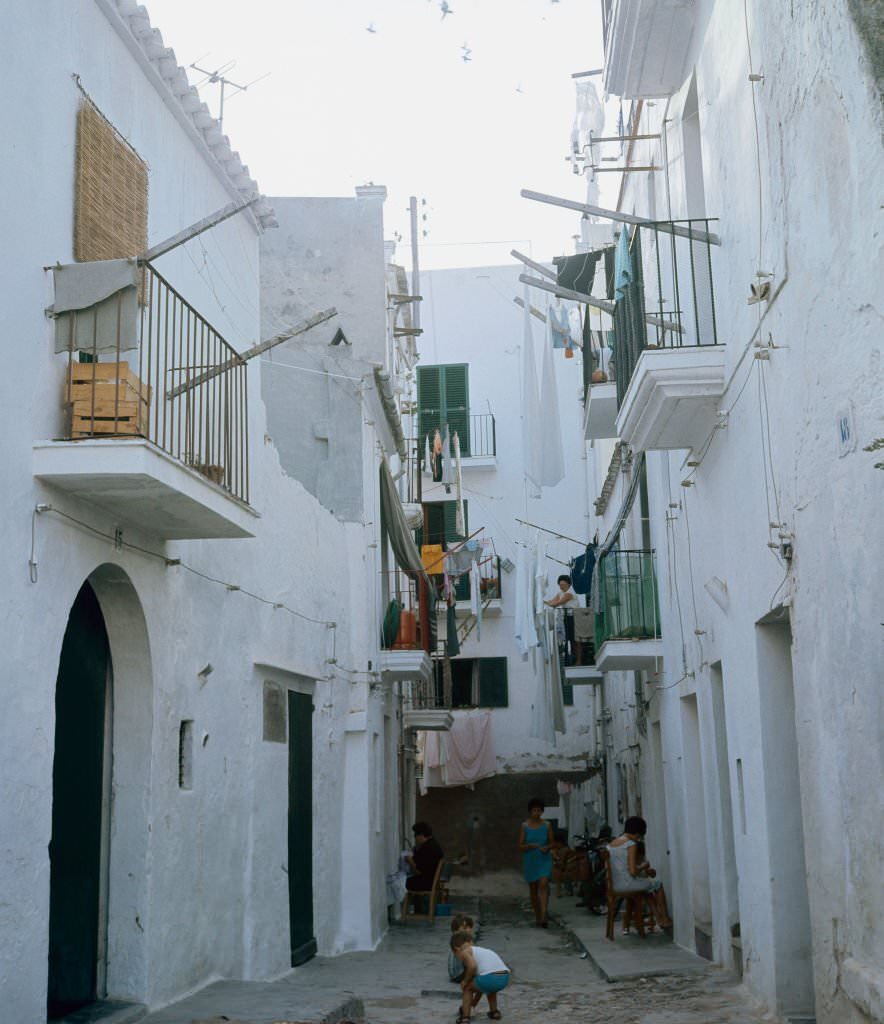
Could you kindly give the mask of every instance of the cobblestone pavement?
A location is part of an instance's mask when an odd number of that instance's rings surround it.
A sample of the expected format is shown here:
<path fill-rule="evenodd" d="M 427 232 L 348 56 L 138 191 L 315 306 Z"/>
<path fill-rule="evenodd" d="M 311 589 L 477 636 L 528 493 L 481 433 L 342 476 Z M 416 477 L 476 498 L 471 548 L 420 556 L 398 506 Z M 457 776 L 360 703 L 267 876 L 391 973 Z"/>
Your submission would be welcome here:
<path fill-rule="evenodd" d="M 553 924 L 547 931 L 532 927 L 527 901 L 510 890 L 507 894 L 480 893 L 482 930 L 479 942 L 500 953 L 513 971 L 512 982 L 499 998 L 504 1020 L 514 1024 L 542 1021 L 546 1024 L 610 1024 L 765 1024 L 775 1019 L 755 1011 L 734 976 L 710 964 L 705 970 L 610 984 L 601 978 L 567 932 Z M 440 918 L 434 928 L 425 928 L 417 937 L 418 924 L 396 927 L 374 955 L 379 973 L 388 957 L 409 958 L 407 946 L 415 942 L 409 994 L 398 988 L 396 995 L 362 991 L 367 1024 L 415 1024 L 428 1021 L 453 1022 L 459 1007 L 459 988 L 446 979 L 445 951 L 448 932 Z M 487 1007 L 483 999 L 474 1016 L 477 1021 L 485 1021 Z M 428 960 L 427 942 L 434 950 Z M 399 973 L 394 967 L 388 977 Z"/>
<path fill-rule="evenodd" d="M 689 971 L 608 983 L 570 932 L 554 922 L 547 931 L 532 926 L 525 887 L 514 873 L 480 880 L 458 879 L 454 907 L 475 915 L 479 909 L 482 926 L 479 942 L 499 952 L 513 971 L 511 985 L 500 995 L 500 1007 L 506 1024 L 742 1024 L 774 1024 L 775 1019 L 755 1010 L 734 975 L 699 961 Z M 145 1018 L 141 1024 L 218 1024 L 231 1020 L 241 1024 L 264 1024 L 351 1021 L 355 1024 L 453 1024 L 460 1004 L 460 989 L 447 978 L 448 919 L 438 917 L 433 925 L 417 921 L 393 926 L 375 951 L 315 958 L 273 982 L 220 982 Z M 576 934 L 588 936 L 582 911 L 575 911 L 573 899 L 551 902 L 551 912 L 572 920 Z M 617 953 L 643 966 L 648 960 L 648 946 L 618 936 Z M 487 1022 L 485 1000 L 472 1018 L 479 1024 Z M 598 945 L 599 918 L 590 930 Z"/>

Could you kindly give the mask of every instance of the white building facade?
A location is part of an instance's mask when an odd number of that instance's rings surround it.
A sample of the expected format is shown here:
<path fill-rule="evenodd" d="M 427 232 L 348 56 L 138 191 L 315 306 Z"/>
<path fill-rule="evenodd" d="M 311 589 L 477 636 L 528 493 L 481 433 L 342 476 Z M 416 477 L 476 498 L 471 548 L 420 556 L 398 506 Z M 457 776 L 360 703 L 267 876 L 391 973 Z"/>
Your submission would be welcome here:
<path fill-rule="evenodd" d="M 590 368 L 605 369 L 588 388 L 585 437 L 592 442 L 602 546 L 597 662 L 602 671 L 607 797 L 613 821 L 638 813 L 649 819 L 649 853 L 668 888 L 677 942 L 742 973 L 746 985 L 772 1010 L 787 1017 L 868 1024 L 884 1018 L 884 983 L 877 876 L 882 744 L 880 626 L 882 534 L 875 526 L 883 478 L 870 448 L 882 432 L 881 330 L 874 310 L 880 288 L 880 209 L 867 184 L 882 174 L 880 71 L 861 13 L 848 3 L 785 12 L 765 4 L 641 5 L 622 0 L 604 4 L 605 90 L 632 101 L 622 143 L 584 149 L 587 171 L 610 151 L 627 167 L 610 222 L 616 247 L 626 235 L 625 278 L 597 273 L 592 294 L 619 307 L 601 326 L 614 334 Z"/>
<path fill-rule="evenodd" d="M 369 594 L 377 594 L 377 465 L 398 450 L 375 371 L 356 371 L 357 451 L 369 453 L 354 514 L 339 518 L 281 464 L 289 438 L 272 438 L 265 413 L 261 360 L 241 357 L 263 337 L 259 239 L 274 217 L 263 201 L 144 263 L 126 261 L 213 213 L 257 196 L 257 187 L 140 6 L 83 0 L 76 4 L 12 5 L 1 44 L 5 81 L 29 102 L 4 107 L 5 136 L 15 141 L 2 173 L 9 206 L 3 263 L 7 367 L 3 387 L 6 565 L 1 632 L 7 662 L 2 677 L 0 988 L 8 1020 L 40 1020 L 105 997 L 156 1008 L 217 978 L 272 978 L 314 953 L 373 947 L 387 925 L 388 833 L 398 836 L 397 723 L 391 685 L 378 674 L 379 631 Z M 358 310 L 347 330 L 375 335 L 381 372 L 388 334 L 381 204 L 369 198 L 374 236 L 375 313 Z M 94 274 L 99 260 L 112 264 L 126 286 Z M 315 328 L 331 341 L 339 324 L 331 319 Z"/>

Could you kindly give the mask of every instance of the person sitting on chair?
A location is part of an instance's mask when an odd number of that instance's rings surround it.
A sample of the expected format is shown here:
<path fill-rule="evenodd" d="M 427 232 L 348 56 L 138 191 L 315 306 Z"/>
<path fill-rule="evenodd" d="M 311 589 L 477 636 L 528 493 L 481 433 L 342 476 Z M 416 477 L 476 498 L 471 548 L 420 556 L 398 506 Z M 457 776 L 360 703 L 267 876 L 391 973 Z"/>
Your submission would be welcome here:
<path fill-rule="evenodd" d="M 433 836 L 433 829 L 428 823 L 420 821 L 414 824 L 412 830 L 414 834 L 415 842 L 411 857 L 407 858 L 409 866 L 414 873 L 406 879 L 406 887 L 409 891 L 418 892 L 426 892 L 432 889 L 437 866 L 444 856 L 441 846 Z"/>
<path fill-rule="evenodd" d="M 672 921 L 668 913 L 665 892 L 662 885 L 656 878 L 656 873 L 645 859 L 639 857 L 639 843 L 643 844 L 648 825 L 643 818 L 635 816 L 625 820 L 623 834 L 611 841 L 607 848 L 610 859 L 612 886 L 617 893 L 644 892 L 656 922 L 663 928 L 672 927 Z M 628 920 L 623 926 L 628 930 Z"/>

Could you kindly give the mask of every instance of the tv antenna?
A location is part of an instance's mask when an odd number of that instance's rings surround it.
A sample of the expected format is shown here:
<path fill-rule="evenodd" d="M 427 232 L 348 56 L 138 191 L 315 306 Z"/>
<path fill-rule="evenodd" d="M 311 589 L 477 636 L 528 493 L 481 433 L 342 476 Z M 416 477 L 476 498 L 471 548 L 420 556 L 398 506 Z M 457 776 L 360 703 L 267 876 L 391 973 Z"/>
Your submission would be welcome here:
<path fill-rule="evenodd" d="M 253 85 L 269 76 L 270 72 L 260 76 L 244 85 L 236 83 L 226 77 L 226 73 L 234 67 L 236 63 L 232 61 L 213 70 L 208 70 L 193 63 L 189 66 L 194 70 L 206 76 L 205 84 L 220 84 L 220 97 L 218 121 L 220 130 L 223 125 L 225 94 L 225 88 L 230 88 L 236 90 L 232 95 L 244 92 Z"/>

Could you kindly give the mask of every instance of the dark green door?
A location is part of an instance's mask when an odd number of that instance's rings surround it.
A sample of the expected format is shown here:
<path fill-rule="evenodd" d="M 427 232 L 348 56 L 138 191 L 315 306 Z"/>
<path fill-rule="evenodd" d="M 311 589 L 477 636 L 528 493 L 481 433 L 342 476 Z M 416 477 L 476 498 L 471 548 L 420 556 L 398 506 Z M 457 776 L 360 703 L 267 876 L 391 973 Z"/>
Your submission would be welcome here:
<path fill-rule="evenodd" d="M 313 933 L 312 842 L 312 696 L 290 691 L 288 698 L 289 751 L 288 867 L 290 923 L 291 965 L 296 966 L 310 959 L 316 952 L 316 941 Z"/>
<path fill-rule="evenodd" d="M 417 379 L 420 435 L 422 439 L 429 434 L 431 444 L 436 428 L 444 436 L 446 424 L 452 434 L 457 431 L 462 458 L 470 455 L 470 429 L 469 404 L 468 364 L 445 364 L 432 366 L 417 366 Z"/>
<path fill-rule="evenodd" d="M 50 858 L 48 1001 L 49 1018 L 60 1017 L 78 1007 L 95 1001 L 98 961 L 105 707 L 109 666 L 109 648 L 103 617 L 95 594 L 88 584 L 83 585 L 72 607 L 62 646 L 56 689 L 56 713 Z"/>

